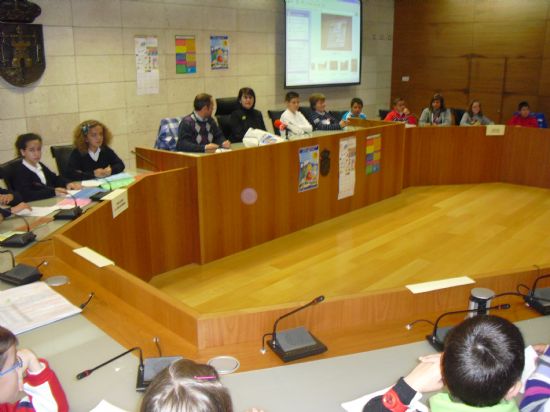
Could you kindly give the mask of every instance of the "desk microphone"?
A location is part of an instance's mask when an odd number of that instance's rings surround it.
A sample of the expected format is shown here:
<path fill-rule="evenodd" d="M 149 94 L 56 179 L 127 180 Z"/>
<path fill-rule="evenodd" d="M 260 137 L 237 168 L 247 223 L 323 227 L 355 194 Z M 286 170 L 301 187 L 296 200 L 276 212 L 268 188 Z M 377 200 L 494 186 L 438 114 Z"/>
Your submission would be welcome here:
<path fill-rule="evenodd" d="M 95 371 L 100 368 L 118 359 L 127 354 L 136 350 L 139 350 L 140 359 L 138 372 L 138 376 L 143 373 L 144 366 L 143 361 L 142 351 L 140 347 L 134 347 L 104 362 L 91 369 L 85 370 L 76 375 L 76 379 L 80 380 L 90 375 Z"/>
<path fill-rule="evenodd" d="M 131 150 L 131 153 L 141 160 L 150 165 L 153 166 L 154 170 L 156 171 L 160 171 L 160 169 L 156 164 L 155 162 L 139 153 L 134 150 Z"/>
<path fill-rule="evenodd" d="M 74 207 L 70 209 L 62 209 L 57 212 L 54 216 L 54 220 L 73 220 L 77 218 L 81 215 L 82 215 L 82 210 L 78 205 L 76 198 L 71 193 L 67 192 L 68 195 L 72 198 L 74 203 Z"/>
<path fill-rule="evenodd" d="M 540 279 L 550 278 L 550 274 L 540 276 L 535 280 L 531 289 L 528 294 L 524 296 L 524 300 L 526 304 L 534 309 L 543 315 L 547 315 L 550 314 L 550 289 L 549 287 L 537 289 L 537 285 Z"/>
<path fill-rule="evenodd" d="M 326 351 L 327 347 L 302 327 L 295 328 L 277 333 L 277 328 L 279 321 L 308 307 L 322 302 L 325 298 L 322 294 L 308 303 L 279 317 L 274 324 L 272 333 L 265 334 L 262 339 L 262 348 L 261 352 L 265 354 L 265 337 L 271 335 L 272 340 L 267 343 L 273 351 L 285 362 L 287 362 L 306 357 L 322 353 Z"/>
<path fill-rule="evenodd" d="M 108 186 L 109 190 L 107 191 L 103 191 L 93 194 L 95 195 L 90 196 L 90 200 L 95 201 L 99 201 L 103 200 L 104 197 L 113 192 L 113 188 L 111 183 L 109 179 L 103 178 L 95 178 L 105 182 Z"/>
<path fill-rule="evenodd" d="M 274 126 L 278 128 L 280 132 L 285 131 L 285 139 L 288 140 L 288 128 L 286 124 L 279 119 L 278 119 L 274 121 Z"/>
<path fill-rule="evenodd" d="M 12 213 L 12 215 L 17 217 L 21 219 L 25 222 L 26 228 L 26 232 L 21 234 L 15 234 L 7 238 L 1 242 L 0 241 L 0 245 L 6 247 L 23 247 L 32 242 L 36 239 L 36 235 L 31 231 L 30 226 L 28 220 L 24 217 L 18 214 Z"/>
<path fill-rule="evenodd" d="M 14 285 L 19 286 L 34 282 L 40 279 L 42 276 L 38 269 L 38 268 L 47 261 L 43 260 L 37 267 L 24 264 L 15 264 L 15 258 L 13 253 L 9 250 L 0 250 L 0 253 L 9 253 L 11 257 L 12 269 L 0 274 L 0 280 Z"/>
<path fill-rule="evenodd" d="M 427 340 L 433 348 L 440 352 L 442 352 L 444 348 L 444 342 L 445 338 L 452 328 L 451 327 L 438 328 L 439 322 L 445 317 L 449 315 L 465 313 L 470 313 L 475 312 L 479 315 L 486 315 L 489 310 L 504 310 L 510 308 L 510 304 L 503 304 L 499 305 L 485 308 L 485 313 L 480 313 L 479 308 L 467 309 L 468 310 L 453 311 L 444 313 L 437 318 L 434 324 L 433 330 L 431 335 L 427 335 L 426 338 Z"/>

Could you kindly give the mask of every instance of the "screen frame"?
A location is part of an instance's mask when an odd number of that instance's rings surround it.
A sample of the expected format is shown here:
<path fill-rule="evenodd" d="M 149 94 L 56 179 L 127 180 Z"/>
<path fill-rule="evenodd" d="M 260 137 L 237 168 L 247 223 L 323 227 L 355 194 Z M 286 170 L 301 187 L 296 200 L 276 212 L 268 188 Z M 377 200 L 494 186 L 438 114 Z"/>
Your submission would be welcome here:
<path fill-rule="evenodd" d="M 363 52 L 362 48 L 363 42 L 363 0 L 359 0 L 360 12 L 360 25 L 359 48 L 359 78 L 357 82 L 339 83 L 329 83 L 311 84 L 293 85 L 289 86 L 287 83 L 287 4 L 289 0 L 284 0 L 284 60 L 283 58 L 284 66 L 284 89 L 304 89 L 324 87 L 332 87 L 353 86 L 360 85 L 362 80 L 362 66 Z"/>

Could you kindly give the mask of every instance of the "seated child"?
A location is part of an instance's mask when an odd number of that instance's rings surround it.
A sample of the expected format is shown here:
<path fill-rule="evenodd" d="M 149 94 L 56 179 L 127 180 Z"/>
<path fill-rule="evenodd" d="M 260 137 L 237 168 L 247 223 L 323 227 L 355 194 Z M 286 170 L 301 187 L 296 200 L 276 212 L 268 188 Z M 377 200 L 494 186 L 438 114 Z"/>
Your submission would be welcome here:
<path fill-rule="evenodd" d="M 23 201 L 31 201 L 49 198 L 57 195 L 61 196 L 67 194 L 67 190 L 76 190 L 81 188 L 80 182 L 70 182 L 64 178 L 57 175 L 40 162 L 42 154 L 42 139 L 39 135 L 32 133 L 28 133 L 18 136 L 15 143 L 17 154 L 21 160 L 15 167 L 15 174 L 13 182 L 13 189 L 22 196 Z"/>
<path fill-rule="evenodd" d="M 17 339 L 12 332 L 0 326 L 0 411 L 69 411 L 67 399 L 58 379 L 45 360 L 37 358 L 35 354 L 27 349 L 17 349 Z M 20 399 L 21 392 L 25 395 Z"/>
<path fill-rule="evenodd" d="M 73 132 L 73 143 L 75 147 L 69 158 L 68 169 L 68 178 L 76 180 L 84 180 L 98 178 L 104 178 L 122 172 L 125 167 L 123 162 L 109 146 L 112 140 L 112 133 L 105 125 L 100 122 L 93 120 L 88 120 L 79 124 Z"/>
<path fill-rule="evenodd" d="M 510 322 L 500 317 L 489 315 L 480 315 L 466 320 L 450 331 L 446 339 L 444 351 L 439 362 L 439 354 L 421 358 L 421 362 L 407 377 L 399 379 L 396 385 L 383 395 L 370 399 L 362 411 L 405 411 L 410 403 L 418 400 L 422 393 L 441 389 L 445 383 L 448 392 L 440 392 L 429 399 L 430 409 L 435 412 L 453 411 L 458 412 L 472 412 L 478 410 L 484 410 L 494 412 L 516 412 L 518 408 L 513 399 L 518 393 L 521 387 L 520 381 L 524 365 L 524 340 L 518 328 Z"/>
<path fill-rule="evenodd" d="M 415 116 L 411 114 L 409 110 L 406 106 L 405 99 L 398 97 L 393 100 L 393 109 L 386 116 L 383 120 L 388 121 L 400 122 L 412 125 L 417 125 L 418 122 Z"/>
<path fill-rule="evenodd" d="M 343 119 L 339 121 L 330 112 L 326 111 L 326 97 L 320 93 L 315 93 L 310 96 L 309 100 L 312 111 L 311 114 L 310 122 L 313 126 L 314 130 L 340 130 L 347 126 L 349 122 Z"/>
<path fill-rule="evenodd" d="M 472 100 L 469 106 L 467 111 L 464 113 L 460 122 L 460 126 L 468 126 L 491 125 L 495 123 L 483 115 L 481 104 L 479 100 Z"/>
<path fill-rule="evenodd" d="M 29 205 L 22 201 L 21 196 L 17 193 L 12 192 L 6 189 L 0 188 L 0 206 L 11 206 L 8 208 L 4 207 L 0 207 L 0 222 L 5 218 L 10 216 L 13 213 L 17 213 L 25 209 L 31 209 Z"/>
<path fill-rule="evenodd" d="M 523 412 L 546 412 L 550 411 L 550 345 L 533 345 L 539 356 L 538 361 L 538 365 L 535 371 L 528 379 L 526 383 L 524 397 L 520 404 L 520 410 Z"/>
<path fill-rule="evenodd" d="M 367 119 L 366 115 L 362 112 L 363 106 L 363 102 L 360 98 L 354 97 L 351 101 L 350 106 L 351 110 L 347 112 L 343 115 L 342 120 L 346 121 L 350 119 L 350 118 L 354 118 Z"/>
<path fill-rule="evenodd" d="M 173 363 L 156 376 L 146 391 L 140 408 L 140 412 L 159 412 L 163 411 L 196 412 L 208 411 L 219 412 L 233 412 L 233 407 L 229 392 L 221 383 L 217 372 L 213 367 L 203 364 L 198 364 L 188 359 L 182 359 Z"/>
<path fill-rule="evenodd" d="M 531 114 L 529 105 L 527 101 L 521 101 L 518 106 L 518 113 L 513 116 L 507 123 L 507 125 L 514 126 L 527 127 L 538 128 L 539 126 L 537 119 L 533 116 Z"/>
<path fill-rule="evenodd" d="M 452 123 L 452 115 L 450 109 L 446 108 L 445 103 L 443 96 L 439 94 L 434 94 L 431 100 L 429 107 L 425 108 L 422 112 L 419 121 L 419 126 L 450 126 Z"/>
<path fill-rule="evenodd" d="M 286 93 L 285 100 L 287 108 L 281 116 L 280 120 L 285 126 L 287 131 L 287 135 L 289 139 L 296 136 L 302 136 L 313 131 L 312 126 L 299 110 L 300 101 L 299 98 L 299 94 L 293 91 Z"/>

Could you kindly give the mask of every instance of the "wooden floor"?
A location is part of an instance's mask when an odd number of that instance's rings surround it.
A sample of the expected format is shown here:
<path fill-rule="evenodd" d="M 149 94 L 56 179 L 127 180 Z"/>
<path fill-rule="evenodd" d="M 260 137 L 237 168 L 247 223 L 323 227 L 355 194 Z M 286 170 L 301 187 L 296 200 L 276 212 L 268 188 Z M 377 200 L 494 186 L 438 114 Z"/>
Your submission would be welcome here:
<path fill-rule="evenodd" d="M 475 277 L 485 273 L 547 264 L 550 260 L 550 190 L 497 183 L 488 184 L 420 187 L 408 188 L 399 195 L 346 215 L 205 265 L 191 265 L 154 277 L 151 284 L 202 313 L 216 313 L 228 311 L 243 311 L 293 302 L 306 302 L 323 293 L 327 298 L 400 287 L 408 284 L 464 275 Z"/>

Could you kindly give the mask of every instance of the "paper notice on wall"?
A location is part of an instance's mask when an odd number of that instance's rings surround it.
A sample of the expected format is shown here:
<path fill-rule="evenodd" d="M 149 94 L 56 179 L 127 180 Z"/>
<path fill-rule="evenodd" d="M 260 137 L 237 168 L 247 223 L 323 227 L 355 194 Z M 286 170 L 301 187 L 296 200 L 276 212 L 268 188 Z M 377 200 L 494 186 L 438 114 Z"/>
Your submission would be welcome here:
<path fill-rule="evenodd" d="M 175 35 L 176 74 L 190 74 L 197 73 L 196 50 L 196 41 L 194 35 L 187 36 L 179 35 Z"/>
<path fill-rule="evenodd" d="M 148 37 L 135 37 L 136 75 L 137 73 L 137 95 L 155 94 L 159 94 L 159 76 L 158 49 L 158 39 L 154 36 L 150 36 Z"/>
<path fill-rule="evenodd" d="M 317 188 L 319 177 L 319 145 L 299 148 L 299 174 L 298 191 L 301 192 Z"/>
<path fill-rule="evenodd" d="M 213 70 L 228 69 L 229 65 L 229 43 L 228 36 L 210 36 L 211 65 L 211 69 Z"/>
<path fill-rule="evenodd" d="M 354 194 L 355 184 L 355 177 L 356 173 L 355 169 L 356 159 L 356 137 L 351 137 L 347 138 L 340 139 L 339 158 L 339 187 L 338 200 L 355 195 Z"/>

